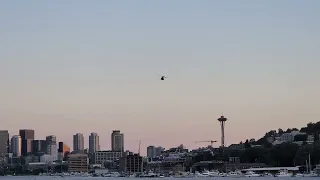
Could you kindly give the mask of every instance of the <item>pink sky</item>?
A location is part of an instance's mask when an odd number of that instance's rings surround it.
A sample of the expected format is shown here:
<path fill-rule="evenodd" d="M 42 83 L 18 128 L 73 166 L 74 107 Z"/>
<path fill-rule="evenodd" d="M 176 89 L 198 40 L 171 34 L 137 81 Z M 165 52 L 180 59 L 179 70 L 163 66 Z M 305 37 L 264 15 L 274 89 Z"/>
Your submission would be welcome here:
<path fill-rule="evenodd" d="M 223 113 L 229 119 L 226 124 L 226 144 L 237 143 L 248 138 L 259 138 L 271 129 L 299 127 L 304 126 L 311 121 L 320 121 L 320 89 L 319 81 L 320 73 L 320 44 L 319 1 L 250 1 L 250 3 L 221 1 L 147 1 L 119 1 L 101 1 L 95 3 L 80 1 L 38 1 L 34 3 L 27 1 L 3 1 L 0 7 L 0 111 L 1 129 L 8 129 L 12 135 L 17 134 L 19 129 L 31 128 L 36 130 L 36 139 L 44 139 L 46 135 L 55 134 L 59 140 L 72 146 L 72 135 L 76 133 L 84 133 L 87 148 L 89 133 L 94 132 L 99 134 L 102 149 L 110 149 L 110 135 L 113 129 L 120 129 L 125 135 L 125 150 L 138 151 L 138 141 L 142 141 L 141 149 L 144 154 L 148 145 L 158 145 L 168 148 L 183 144 L 192 149 L 198 147 L 194 142 L 200 140 L 220 140 L 220 128 L 216 119 Z M 169 77 L 164 81 L 160 81 L 158 73 Z"/>

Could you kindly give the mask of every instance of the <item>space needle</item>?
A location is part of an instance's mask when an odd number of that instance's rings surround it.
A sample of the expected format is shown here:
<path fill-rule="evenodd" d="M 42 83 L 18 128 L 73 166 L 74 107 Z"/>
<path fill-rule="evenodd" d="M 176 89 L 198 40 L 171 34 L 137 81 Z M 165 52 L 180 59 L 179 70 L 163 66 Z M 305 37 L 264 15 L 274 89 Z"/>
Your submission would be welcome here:
<path fill-rule="evenodd" d="M 225 137 L 224 133 L 225 123 L 227 121 L 227 117 L 226 119 L 223 115 L 221 117 L 217 119 L 220 123 L 221 129 L 221 147 L 225 147 Z"/>

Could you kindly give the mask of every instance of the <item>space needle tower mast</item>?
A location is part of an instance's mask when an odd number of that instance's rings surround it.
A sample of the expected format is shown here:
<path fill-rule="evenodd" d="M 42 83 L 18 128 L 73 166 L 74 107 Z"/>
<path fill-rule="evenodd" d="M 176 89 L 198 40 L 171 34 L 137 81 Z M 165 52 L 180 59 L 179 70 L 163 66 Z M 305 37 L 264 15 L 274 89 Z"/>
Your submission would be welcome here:
<path fill-rule="evenodd" d="M 223 115 L 221 117 L 217 119 L 220 123 L 221 129 L 221 147 L 225 147 L 225 136 L 224 132 L 225 126 L 225 122 L 227 121 L 227 117 L 226 119 Z"/>

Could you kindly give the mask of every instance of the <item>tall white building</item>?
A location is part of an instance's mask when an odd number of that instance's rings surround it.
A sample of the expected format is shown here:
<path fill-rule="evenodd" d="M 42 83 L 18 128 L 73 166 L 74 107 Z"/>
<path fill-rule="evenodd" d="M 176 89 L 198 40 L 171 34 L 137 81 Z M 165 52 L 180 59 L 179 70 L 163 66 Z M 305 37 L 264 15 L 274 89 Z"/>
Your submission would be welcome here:
<path fill-rule="evenodd" d="M 13 154 L 15 157 L 19 157 L 21 156 L 22 142 L 21 136 L 17 135 L 13 135 L 15 136 L 12 136 L 11 141 L 11 150 Z"/>
<path fill-rule="evenodd" d="M 83 153 L 84 151 L 84 138 L 83 134 L 79 133 L 78 133 L 74 135 L 73 136 L 73 151 L 77 153 Z"/>
<path fill-rule="evenodd" d="M 111 135 L 111 143 L 112 151 L 119 151 L 124 152 L 124 134 L 119 132 L 121 131 L 119 130 L 114 130 Z"/>
<path fill-rule="evenodd" d="M 100 151 L 99 138 L 98 134 L 93 132 L 93 133 L 90 134 L 89 139 L 89 153 L 93 153 L 97 151 Z"/>
<path fill-rule="evenodd" d="M 48 155 L 51 155 L 53 161 L 59 160 L 58 159 L 58 152 L 57 145 L 56 144 L 53 144 L 49 145 L 50 150 L 50 154 Z"/>

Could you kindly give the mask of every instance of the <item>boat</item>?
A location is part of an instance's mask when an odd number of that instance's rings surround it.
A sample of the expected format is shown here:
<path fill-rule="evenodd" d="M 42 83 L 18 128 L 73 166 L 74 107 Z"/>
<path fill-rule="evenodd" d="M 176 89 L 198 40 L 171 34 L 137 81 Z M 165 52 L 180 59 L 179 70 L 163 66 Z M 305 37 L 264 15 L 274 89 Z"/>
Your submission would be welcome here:
<path fill-rule="evenodd" d="M 233 172 L 229 172 L 227 175 L 227 177 L 244 177 L 244 176 L 241 172 L 237 171 L 231 171 Z"/>
<path fill-rule="evenodd" d="M 261 175 L 256 173 L 252 171 L 249 171 L 245 173 L 245 177 L 260 177 Z"/>
<path fill-rule="evenodd" d="M 228 174 L 226 173 L 219 173 L 218 176 L 221 177 L 227 177 Z"/>
<path fill-rule="evenodd" d="M 274 176 L 277 177 L 292 177 L 293 175 L 294 174 L 290 173 L 286 170 L 281 170 Z"/>
<path fill-rule="evenodd" d="M 200 174 L 204 175 L 205 177 L 209 177 L 207 176 L 212 177 L 219 177 L 219 174 L 220 172 L 216 170 L 213 170 L 211 171 L 206 170 Z"/>
<path fill-rule="evenodd" d="M 270 173 L 266 173 L 262 176 L 267 177 L 274 177 L 274 175 Z"/>
<path fill-rule="evenodd" d="M 307 174 L 304 174 L 304 177 L 318 177 L 318 175 L 315 171 L 311 171 Z"/>
<path fill-rule="evenodd" d="M 210 171 L 209 172 L 209 176 L 212 177 L 219 177 L 220 175 L 219 176 L 220 172 L 217 170 L 212 170 Z"/>
<path fill-rule="evenodd" d="M 204 172 L 205 173 L 201 173 L 197 171 L 195 173 L 196 178 L 197 177 L 209 177 L 209 174 L 208 174 Z"/>
<path fill-rule="evenodd" d="M 143 176 L 146 177 L 150 177 L 148 178 L 153 177 L 157 177 L 157 173 L 156 175 L 153 171 L 149 171 L 148 173 Z"/>
<path fill-rule="evenodd" d="M 294 177 L 304 177 L 304 174 L 300 173 L 296 173 L 298 174 L 294 175 Z"/>

